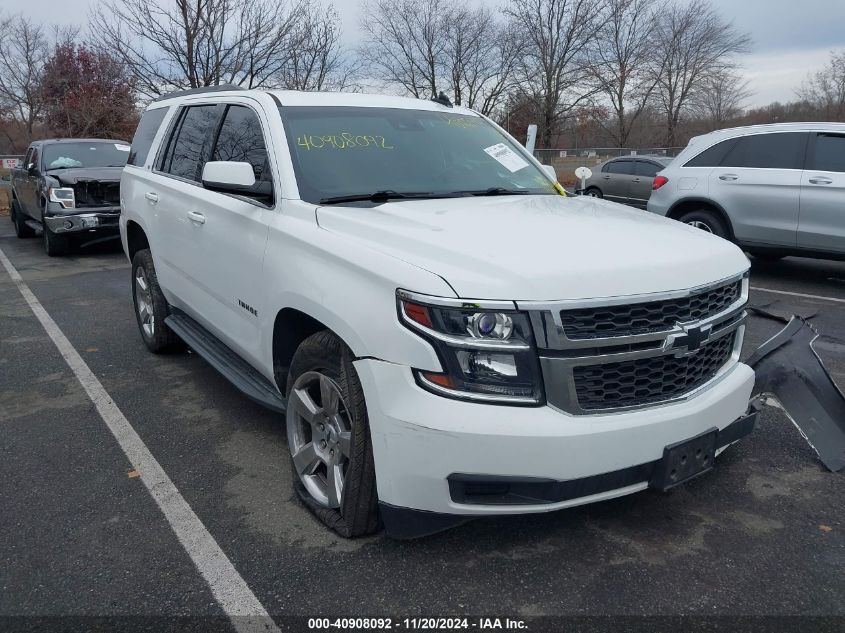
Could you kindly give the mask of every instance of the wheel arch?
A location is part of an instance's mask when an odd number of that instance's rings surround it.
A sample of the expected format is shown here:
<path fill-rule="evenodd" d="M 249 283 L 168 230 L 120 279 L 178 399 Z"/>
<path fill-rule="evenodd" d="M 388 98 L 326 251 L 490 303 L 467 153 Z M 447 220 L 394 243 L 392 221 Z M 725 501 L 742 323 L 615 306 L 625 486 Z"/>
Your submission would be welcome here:
<path fill-rule="evenodd" d="M 330 330 L 343 342 L 343 338 L 316 318 L 304 312 L 292 307 L 287 307 L 280 310 L 276 315 L 273 328 L 272 351 L 273 374 L 277 385 L 282 394 L 286 396 L 287 384 L 287 377 L 294 354 L 303 341 L 315 333 L 324 330 Z"/>
<path fill-rule="evenodd" d="M 692 198 L 685 198 L 674 203 L 665 216 L 671 219 L 679 220 L 682 215 L 688 212 L 699 210 L 710 210 L 717 214 L 727 228 L 730 240 L 734 240 L 735 236 L 732 223 L 727 213 L 721 205 L 707 198 L 702 198 L 694 197 Z"/>
<path fill-rule="evenodd" d="M 126 230 L 127 252 L 130 262 L 138 251 L 146 248 L 150 248 L 149 241 L 143 228 L 136 221 L 130 220 L 126 222 Z"/>

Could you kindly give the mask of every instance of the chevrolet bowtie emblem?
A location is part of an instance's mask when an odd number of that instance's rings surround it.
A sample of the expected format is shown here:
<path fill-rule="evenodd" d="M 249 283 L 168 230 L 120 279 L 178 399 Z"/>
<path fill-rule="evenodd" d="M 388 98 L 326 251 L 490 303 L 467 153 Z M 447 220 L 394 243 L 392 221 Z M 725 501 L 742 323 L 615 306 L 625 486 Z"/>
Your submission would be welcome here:
<path fill-rule="evenodd" d="M 679 324 L 683 332 L 669 335 L 664 344 L 664 349 L 675 351 L 675 355 L 680 357 L 689 355 L 695 352 L 705 343 L 709 340 L 712 330 L 712 325 L 704 326 Z"/>

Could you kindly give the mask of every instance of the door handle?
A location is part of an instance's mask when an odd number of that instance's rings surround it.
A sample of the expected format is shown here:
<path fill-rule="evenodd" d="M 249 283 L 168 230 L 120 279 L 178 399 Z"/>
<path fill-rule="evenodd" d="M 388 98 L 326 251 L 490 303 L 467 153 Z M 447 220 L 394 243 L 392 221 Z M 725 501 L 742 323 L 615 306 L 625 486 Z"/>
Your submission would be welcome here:
<path fill-rule="evenodd" d="M 825 185 L 832 184 L 833 180 L 825 177 L 817 176 L 818 177 L 813 177 L 809 179 L 809 183 L 814 184 L 818 184 Z"/>
<path fill-rule="evenodd" d="M 145 198 L 153 204 L 155 204 L 158 202 L 159 198 L 157 194 L 153 192 L 146 192 L 145 194 Z"/>
<path fill-rule="evenodd" d="M 719 176 L 719 179 L 725 181 L 736 181 L 738 178 L 738 176 L 733 174 L 723 174 Z"/>
<path fill-rule="evenodd" d="M 637 183 L 641 181 L 642 180 L 638 177 L 633 179 L 634 180 L 632 181 Z"/>
<path fill-rule="evenodd" d="M 193 222 L 200 224 L 204 224 L 206 220 L 203 214 L 197 212 L 189 211 L 186 216 Z"/>
<path fill-rule="evenodd" d="M 608 180 L 610 179 L 610 176 L 609 175 L 605 175 L 604 174 L 603 179 Z"/>

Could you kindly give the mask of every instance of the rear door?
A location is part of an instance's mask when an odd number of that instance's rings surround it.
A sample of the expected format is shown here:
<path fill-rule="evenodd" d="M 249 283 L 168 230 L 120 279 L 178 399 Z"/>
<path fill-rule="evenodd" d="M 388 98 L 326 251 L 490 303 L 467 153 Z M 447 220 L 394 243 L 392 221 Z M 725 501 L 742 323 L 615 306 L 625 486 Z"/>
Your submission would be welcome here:
<path fill-rule="evenodd" d="M 790 246 L 795 246 L 797 237 L 799 204 L 804 157 L 808 136 L 807 132 L 775 132 L 738 137 L 722 159 L 720 165 L 710 173 L 709 196 L 724 208 L 731 221 L 735 237 L 742 243 Z"/>
<path fill-rule="evenodd" d="M 607 162 L 603 167 L 599 180 L 599 184 L 604 198 L 620 203 L 627 204 L 629 200 L 630 190 L 635 177 L 634 172 L 634 161 L 631 159 L 619 159 Z"/>
<path fill-rule="evenodd" d="M 812 136 L 808 150 L 806 168 L 802 176 L 798 233 L 798 246 L 801 248 L 845 254 L 845 134 L 817 133 Z"/>
<path fill-rule="evenodd" d="M 174 118 L 164 149 L 157 159 L 152 185 L 143 195 L 155 216 L 158 247 L 154 253 L 157 273 L 163 280 L 163 286 L 172 293 L 176 304 L 195 316 L 208 307 L 207 292 L 202 287 L 197 276 L 198 266 L 216 255 L 202 250 L 200 232 L 203 227 L 190 219 L 203 211 L 201 171 L 206 161 L 223 106 L 213 103 L 182 106 Z"/>
<path fill-rule="evenodd" d="M 643 159 L 636 159 L 634 167 L 634 177 L 631 182 L 629 193 L 629 203 L 640 208 L 646 208 L 647 202 L 651 194 L 653 181 L 657 173 L 663 169 L 663 166 L 656 162 Z"/>

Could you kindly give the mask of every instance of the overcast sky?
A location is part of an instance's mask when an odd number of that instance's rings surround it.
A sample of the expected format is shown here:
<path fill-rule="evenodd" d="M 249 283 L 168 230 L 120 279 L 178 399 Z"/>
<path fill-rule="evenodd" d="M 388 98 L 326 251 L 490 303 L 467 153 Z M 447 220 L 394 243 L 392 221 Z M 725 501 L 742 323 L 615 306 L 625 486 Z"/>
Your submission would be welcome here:
<path fill-rule="evenodd" d="M 833 48 L 845 48 L 845 0 L 804 0 L 800 2 L 781 0 L 711 0 L 714 6 L 740 29 L 751 33 L 754 40 L 753 52 L 743 58 L 744 71 L 754 92 L 749 105 L 764 105 L 776 100 L 787 101 L 794 99 L 796 90 L 808 72 L 825 64 Z M 90 8 L 98 5 L 97 0 L 3 0 L 2 7 L 6 12 L 21 13 L 35 19 L 46 19 L 53 23 L 68 24 L 83 24 Z M 358 24 L 360 0 L 335 0 L 334 4 L 339 11 L 347 44 L 356 45 L 359 35 Z M 492 5 L 500 5 L 505 0 L 485 0 Z"/>

